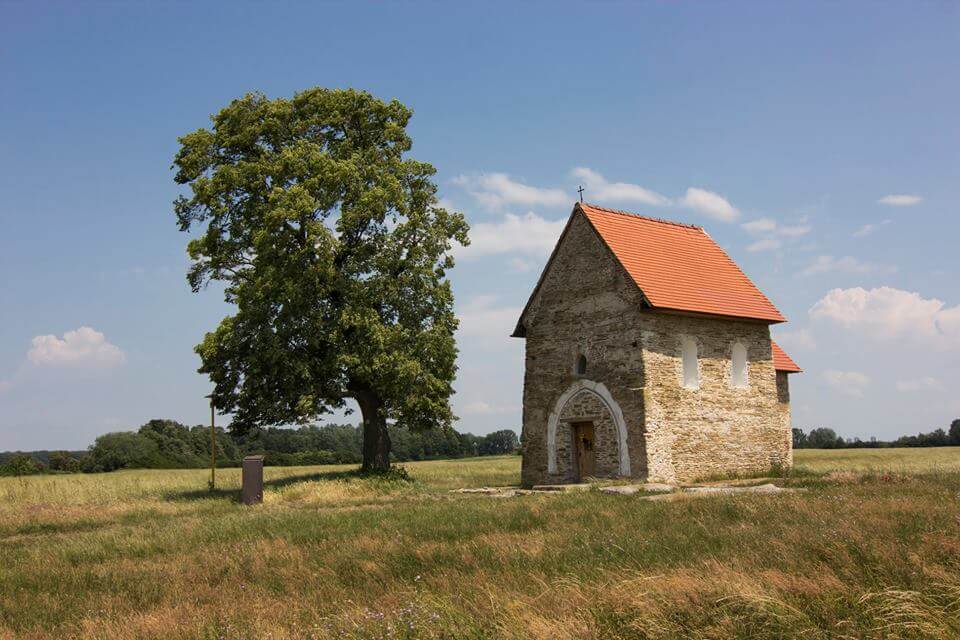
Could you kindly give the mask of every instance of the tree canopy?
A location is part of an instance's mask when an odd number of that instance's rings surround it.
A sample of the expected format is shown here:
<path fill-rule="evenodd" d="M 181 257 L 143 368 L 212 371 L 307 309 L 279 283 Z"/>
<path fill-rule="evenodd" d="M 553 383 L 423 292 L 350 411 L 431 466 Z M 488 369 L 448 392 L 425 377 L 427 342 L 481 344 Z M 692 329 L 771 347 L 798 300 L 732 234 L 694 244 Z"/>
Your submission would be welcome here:
<path fill-rule="evenodd" d="M 191 189 L 173 203 L 180 228 L 201 233 L 187 245 L 192 264 L 187 278 L 195 292 L 211 281 L 223 281 L 225 300 L 237 309 L 195 348 L 203 361 L 199 371 L 211 377 L 217 409 L 233 413 L 232 431 L 242 432 L 264 425 L 306 423 L 355 399 L 364 415 L 363 466 L 369 470 L 389 467 L 388 420 L 411 430 L 449 427 L 453 418 L 449 404 L 456 367 L 455 319 L 447 271 L 454 265 L 450 252 L 454 241 L 466 245 L 468 228 L 462 215 L 438 206 L 433 166 L 405 157 L 413 143 L 405 130 L 413 112 L 396 100 L 384 102 L 363 91 L 313 88 L 286 99 L 271 100 L 256 92 L 237 99 L 213 117 L 212 127 L 184 135 L 174 162 L 177 182 Z"/>
<path fill-rule="evenodd" d="M 509 429 L 504 429 L 493 432 L 484 437 L 478 448 L 479 455 L 501 455 L 513 453 L 518 449 L 520 444 L 516 432 Z"/>

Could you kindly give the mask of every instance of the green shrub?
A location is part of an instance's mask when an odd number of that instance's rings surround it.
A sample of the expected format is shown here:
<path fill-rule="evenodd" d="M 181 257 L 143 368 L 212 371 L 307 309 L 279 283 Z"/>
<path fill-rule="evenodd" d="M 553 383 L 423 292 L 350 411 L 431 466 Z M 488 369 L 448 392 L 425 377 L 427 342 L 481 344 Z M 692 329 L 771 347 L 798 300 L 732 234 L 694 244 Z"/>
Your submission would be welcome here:
<path fill-rule="evenodd" d="M 29 475 L 39 473 L 43 471 L 43 467 L 30 456 L 25 454 L 15 454 L 2 466 L 0 466 L 0 475 L 15 476 Z"/>

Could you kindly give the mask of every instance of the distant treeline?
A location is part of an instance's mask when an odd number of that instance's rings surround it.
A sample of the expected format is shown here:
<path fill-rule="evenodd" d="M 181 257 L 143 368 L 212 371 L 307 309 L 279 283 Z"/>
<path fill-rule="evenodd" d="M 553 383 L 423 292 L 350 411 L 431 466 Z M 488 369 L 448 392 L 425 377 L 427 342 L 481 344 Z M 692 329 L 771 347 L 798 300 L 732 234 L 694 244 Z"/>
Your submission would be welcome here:
<path fill-rule="evenodd" d="M 200 425 L 189 427 L 172 420 L 155 419 L 148 422 L 134 432 L 116 432 L 99 436 L 88 451 L 0 452 L 0 475 L 24 475 L 47 472 L 100 472 L 128 468 L 201 468 L 210 466 L 211 435 L 209 427 Z M 362 433 L 359 426 L 330 424 L 297 428 L 265 428 L 240 439 L 221 428 L 216 429 L 217 467 L 238 466 L 245 455 L 258 454 L 265 456 L 265 464 L 279 466 L 329 464 L 352 464 L 361 462 Z M 435 430 L 419 433 L 399 428 L 390 428 L 390 436 L 393 444 L 391 456 L 396 462 L 514 453 L 520 447 L 516 433 L 508 428 L 482 436 L 448 430 Z"/>
<path fill-rule="evenodd" d="M 145 424 L 136 431 L 108 433 L 99 437 L 87 451 L 0 452 L 0 475 L 25 475 L 39 473 L 100 472 L 128 468 L 202 468 L 210 465 L 210 427 L 200 425 L 189 427 L 172 420 L 156 419 Z M 359 463 L 361 459 L 362 432 L 359 426 L 330 424 L 297 428 L 265 428 L 238 439 L 222 428 L 216 429 L 217 467 L 238 466 L 244 455 L 257 454 L 265 455 L 265 464 L 276 466 Z M 519 451 L 519 442 L 515 431 L 505 429 L 481 436 L 449 430 L 435 430 L 419 433 L 391 426 L 392 457 L 396 462 L 509 454 Z M 844 439 L 829 428 L 816 428 L 807 433 L 797 427 L 793 429 L 793 447 L 800 449 L 960 446 L 960 419 L 955 419 L 948 428 L 899 438 L 892 441 Z"/>
<path fill-rule="evenodd" d="M 807 433 L 797 428 L 793 428 L 793 447 L 799 449 L 805 448 L 814 449 L 907 447 L 923 447 L 960 446 L 960 419 L 955 419 L 947 430 L 941 429 L 915 435 L 902 436 L 892 441 L 883 441 L 873 438 L 869 441 L 865 441 L 858 438 L 846 439 L 839 436 L 831 428 L 816 428 Z"/>

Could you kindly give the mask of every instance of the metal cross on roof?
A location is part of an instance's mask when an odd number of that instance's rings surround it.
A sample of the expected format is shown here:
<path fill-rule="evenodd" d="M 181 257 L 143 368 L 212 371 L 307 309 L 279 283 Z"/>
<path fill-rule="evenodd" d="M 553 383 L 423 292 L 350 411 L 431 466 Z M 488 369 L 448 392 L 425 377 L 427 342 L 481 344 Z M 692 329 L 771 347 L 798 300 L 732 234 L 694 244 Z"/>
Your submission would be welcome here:
<path fill-rule="evenodd" d="M 583 200 L 583 194 L 584 190 L 581 184 L 577 190 L 580 195 L 580 201 L 582 204 Z"/>

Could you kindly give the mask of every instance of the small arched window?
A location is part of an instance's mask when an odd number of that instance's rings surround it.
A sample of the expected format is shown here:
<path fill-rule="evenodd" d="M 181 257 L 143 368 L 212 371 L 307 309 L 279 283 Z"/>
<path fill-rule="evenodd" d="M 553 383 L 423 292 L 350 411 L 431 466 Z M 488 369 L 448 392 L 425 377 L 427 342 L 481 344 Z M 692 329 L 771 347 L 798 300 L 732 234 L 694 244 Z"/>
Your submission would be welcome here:
<path fill-rule="evenodd" d="M 685 338 L 682 343 L 682 358 L 683 380 L 683 386 L 688 389 L 699 389 L 700 382 L 697 357 L 698 359 L 697 345 L 695 340 L 691 338 Z"/>
<path fill-rule="evenodd" d="M 587 360 L 585 355 L 581 354 L 577 357 L 576 366 L 576 375 L 585 375 L 587 367 Z"/>
<path fill-rule="evenodd" d="M 747 351 L 745 346 L 738 342 L 732 345 L 731 354 L 731 386 L 738 388 L 746 388 L 748 384 L 747 359 Z"/>

